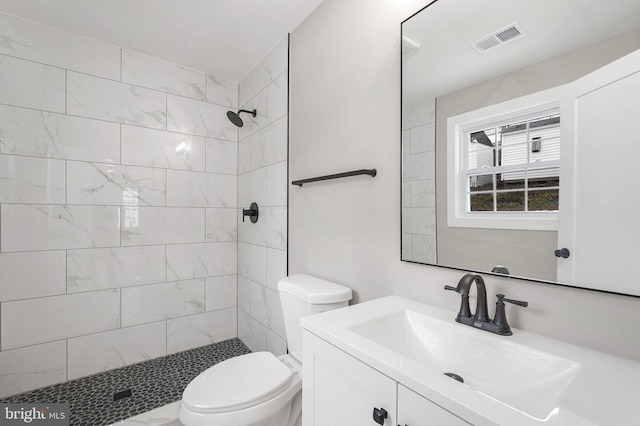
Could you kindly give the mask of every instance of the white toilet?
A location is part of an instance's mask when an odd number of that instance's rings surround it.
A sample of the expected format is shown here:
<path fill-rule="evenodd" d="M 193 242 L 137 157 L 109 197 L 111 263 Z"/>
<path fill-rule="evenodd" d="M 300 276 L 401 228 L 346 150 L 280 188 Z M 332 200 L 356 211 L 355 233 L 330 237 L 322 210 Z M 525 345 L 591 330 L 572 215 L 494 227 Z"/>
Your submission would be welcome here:
<path fill-rule="evenodd" d="M 211 367 L 196 377 L 184 390 L 179 412 L 179 421 L 186 426 L 301 426 L 302 352 L 302 329 L 299 323 L 301 317 L 347 306 L 352 296 L 352 289 L 321 279 L 301 274 L 288 276 L 279 281 L 278 288 L 283 311 L 289 354 L 277 357 L 269 352 L 256 352 L 229 359 Z"/>

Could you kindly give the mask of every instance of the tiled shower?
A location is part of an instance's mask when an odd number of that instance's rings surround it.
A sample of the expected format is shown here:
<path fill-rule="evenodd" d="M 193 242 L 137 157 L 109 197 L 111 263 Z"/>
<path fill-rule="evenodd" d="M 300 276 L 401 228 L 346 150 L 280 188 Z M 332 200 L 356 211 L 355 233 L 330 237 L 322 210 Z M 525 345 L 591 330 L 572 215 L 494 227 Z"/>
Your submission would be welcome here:
<path fill-rule="evenodd" d="M 288 42 L 285 38 L 243 81 L 239 83 L 0 13 L 0 397 L 10 395 L 239 336 L 253 350 L 287 351 L 276 287 L 277 281 L 287 271 L 287 124 Z M 249 106 L 259 111 L 240 131 L 226 119 L 226 111 Z M 261 208 L 258 224 L 242 223 L 240 212 L 255 200 Z"/>

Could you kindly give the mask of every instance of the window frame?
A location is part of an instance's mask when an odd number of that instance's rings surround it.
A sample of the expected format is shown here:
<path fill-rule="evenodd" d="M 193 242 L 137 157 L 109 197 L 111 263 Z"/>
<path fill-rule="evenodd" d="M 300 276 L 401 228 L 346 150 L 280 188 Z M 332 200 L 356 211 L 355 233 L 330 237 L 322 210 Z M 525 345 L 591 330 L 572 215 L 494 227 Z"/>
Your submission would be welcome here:
<path fill-rule="evenodd" d="M 554 88 L 471 111 L 447 118 L 447 225 L 451 227 L 461 227 L 498 229 L 557 231 L 559 211 L 495 212 L 467 212 L 467 161 L 468 150 L 466 146 L 469 134 L 495 125 L 499 122 L 511 122 L 530 119 L 532 115 L 543 114 L 550 112 L 560 113 L 560 88 Z M 545 162 L 544 166 L 560 167 L 560 161 Z"/>

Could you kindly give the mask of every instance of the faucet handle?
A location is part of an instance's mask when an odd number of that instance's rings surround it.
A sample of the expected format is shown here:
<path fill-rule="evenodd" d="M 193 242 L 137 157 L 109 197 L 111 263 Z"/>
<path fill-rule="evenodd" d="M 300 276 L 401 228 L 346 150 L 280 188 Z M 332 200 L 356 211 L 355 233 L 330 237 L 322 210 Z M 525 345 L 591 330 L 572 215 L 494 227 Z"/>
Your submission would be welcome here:
<path fill-rule="evenodd" d="M 528 302 L 515 300 L 511 299 L 507 299 L 504 294 L 496 294 L 497 299 L 495 315 L 493 323 L 497 328 L 496 333 L 498 334 L 508 336 L 513 334 L 507 320 L 505 312 L 505 306 L 504 302 L 515 304 L 519 306 L 526 307 L 528 306 Z"/>
<path fill-rule="evenodd" d="M 526 307 L 528 306 L 528 302 L 505 298 L 505 295 L 501 294 L 497 294 L 498 299 L 509 303 L 524 307 Z"/>
<path fill-rule="evenodd" d="M 450 286 L 445 284 L 444 289 L 446 290 L 453 291 L 461 295 L 461 302 L 459 311 L 456 317 L 456 321 L 460 323 L 462 318 L 471 318 L 471 313 L 469 303 L 469 297 L 468 292 L 462 291 L 457 287 Z"/>

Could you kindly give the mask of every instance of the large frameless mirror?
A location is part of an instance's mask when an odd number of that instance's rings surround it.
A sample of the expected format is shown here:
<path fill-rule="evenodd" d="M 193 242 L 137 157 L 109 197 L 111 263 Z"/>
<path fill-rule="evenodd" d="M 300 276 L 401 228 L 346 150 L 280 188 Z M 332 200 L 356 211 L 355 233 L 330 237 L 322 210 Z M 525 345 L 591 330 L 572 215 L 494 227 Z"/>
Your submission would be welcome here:
<path fill-rule="evenodd" d="M 570 285 L 639 296 L 640 285 L 631 273 L 640 259 L 640 229 L 637 219 L 640 203 L 636 181 L 640 150 L 640 136 L 635 126 L 640 113 L 640 2 L 633 0 L 598 1 L 592 0 L 437 0 L 402 23 L 402 260 Z"/>

